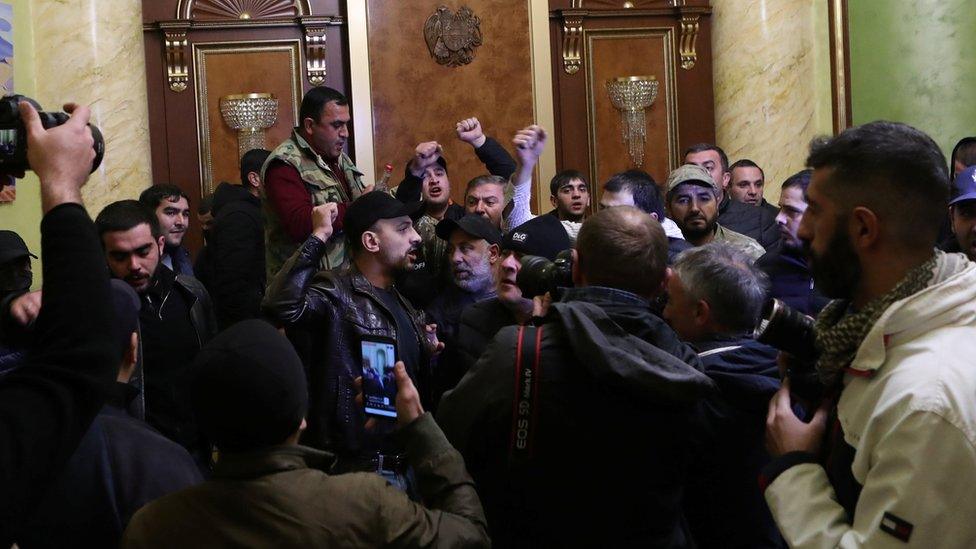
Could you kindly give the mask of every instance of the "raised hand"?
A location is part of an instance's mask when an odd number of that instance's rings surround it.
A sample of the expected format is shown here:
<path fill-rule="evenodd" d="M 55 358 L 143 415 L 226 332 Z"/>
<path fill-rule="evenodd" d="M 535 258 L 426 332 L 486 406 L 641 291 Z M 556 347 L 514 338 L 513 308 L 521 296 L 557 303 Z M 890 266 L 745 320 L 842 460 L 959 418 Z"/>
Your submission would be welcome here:
<path fill-rule="evenodd" d="M 410 166 L 411 173 L 417 177 L 422 177 L 425 170 L 430 166 L 436 163 L 442 154 L 442 147 L 435 141 L 419 143 L 415 150 L 414 158 L 412 160 Z"/>
<path fill-rule="evenodd" d="M 28 101 L 20 101 L 18 107 L 27 132 L 28 160 L 32 170 L 38 175 L 41 183 L 42 207 L 44 213 L 63 203 L 82 203 L 80 190 L 87 180 L 95 157 L 94 147 L 94 139 L 88 124 L 91 114 L 89 108 L 71 103 L 64 105 L 65 111 L 71 114 L 70 119 L 62 125 L 49 129 L 44 128 L 37 112 Z"/>
<path fill-rule="evenodd" d="M 547 140 L 547 135 L 546 131 L 543 127 L 536 125 L 532 125 L 518 131 L 513 139 L 513 144 L 516 148 L 517 155 L 521 164 L 525 166 L 529 165 L 534 166 L 537 162 L 543 151 Z"/>
<path fill-rule="evenodd" d="M 482 146 L 486 140 L 480 121 L 476 118 L 469 118 L 460 121 L 456 125 L 456 131 L 459 139 L 472 145 L 473 147 L 478 148 Z"/>

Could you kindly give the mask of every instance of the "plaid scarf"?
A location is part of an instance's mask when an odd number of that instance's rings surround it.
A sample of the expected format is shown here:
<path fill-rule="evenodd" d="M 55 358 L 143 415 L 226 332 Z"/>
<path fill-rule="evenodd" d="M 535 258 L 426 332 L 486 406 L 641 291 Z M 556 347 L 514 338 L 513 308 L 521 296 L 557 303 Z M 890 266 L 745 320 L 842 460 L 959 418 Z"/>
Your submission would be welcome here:
<path fill-rule="evenodd" d="M 932 258 L 911 270 L 907 274 L 891 291 L 873 300 L 860 310 L 852 313 L 849 300 L 832 300 L 818 315 L 815 328 L 817 346 L 822 351 L 815 368 L 825 386 L 831 386 L 838 380 L 841 373 L 853 360 L 864 338 L 880 317 L 893 303 L 908 297 L 926 288 L 933 279 L 940 254 L 935 254 Z"/>

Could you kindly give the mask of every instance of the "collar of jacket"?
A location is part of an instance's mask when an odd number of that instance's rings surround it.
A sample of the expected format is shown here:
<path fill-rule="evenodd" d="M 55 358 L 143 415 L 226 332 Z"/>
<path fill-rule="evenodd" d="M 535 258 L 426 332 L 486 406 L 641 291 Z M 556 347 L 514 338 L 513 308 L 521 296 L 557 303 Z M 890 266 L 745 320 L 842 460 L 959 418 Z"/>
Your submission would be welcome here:
<path fill-rule="evenodd" d="M 335 464 L 335 456 L 330 453 L 298 445 L 282 445 L 248 452 L 234 453 L 221 453 L 218 461 L 214 467 L 213 478 L 230 479 L 249 479 L 286 471 L 311 468 L 327 471 Z"/>
<path fill-rule="evenodd" d="M 156 299 L 160 300 L 167 295 L 172 288 L 176 280 L 176 276 L 175 272 L 160 261 L 158 265 L 150 286 L 146 289 L 146 293 Z"/>
<path fill-rule="evenodd" d="M 292 137 L 295 143 L 303 153 L 313 159 L 320 168 L 327 170 L 331 172 L 332 169 L 326 159 L 314 150 L 301 134 L 299 127 L 293 128 Z M 366 175 L 359 170 L 345 153 L 341 153 L 336 162 L 341 170 L 348 170 L 360 177 Z"/>
<path fill-rule="evenodd" d="M 628 291 L 613 288 L 597 286 L 587 286 L 580 288 L 568 288 L 564 290 L 563 295 L 560 301 L 566 302 L 571 301 L 582 301 L 592 303 L 599 305 L 604 304 L 614 304 L 631 305 L 650 308 L 650 301 Z"/>

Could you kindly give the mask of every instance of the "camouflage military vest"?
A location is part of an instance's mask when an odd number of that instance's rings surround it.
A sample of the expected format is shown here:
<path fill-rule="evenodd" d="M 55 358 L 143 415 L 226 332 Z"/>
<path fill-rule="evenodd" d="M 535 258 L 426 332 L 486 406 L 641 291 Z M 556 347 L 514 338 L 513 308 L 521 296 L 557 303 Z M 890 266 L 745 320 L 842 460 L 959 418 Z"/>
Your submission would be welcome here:
<path fill-rule="evenodd" d="M 295 129 L 290 139 L 286 140 L 273 151 L 262 168 L 262 180 L 266 181 L 265 173 L 270 163 L 275 160 L 280 160 L 297 169 L 310 195 L 310 201 L 313 207 L 330 202 L 349 202 L 361 195 L 365 186 L 362 180 L 363 173 L 358 170 L 347 155 L 342 154 L 339 159 L 339 164 L 352 191 L 352 196 L 349 196 L 332 171 L 321 157 L 313 151 L 304 138 Z M 293 242 L 284 229 L 277 214 L 266 198 L 263 202 L 265 220 L 266 260 L 269 281 L 301 244 Z M 321 268 L 331 269 L 344 265 L 346 258 L 346 247 L 343 232 L 337 232 L 329 241 L 326 254 L 322 257 Z"/>

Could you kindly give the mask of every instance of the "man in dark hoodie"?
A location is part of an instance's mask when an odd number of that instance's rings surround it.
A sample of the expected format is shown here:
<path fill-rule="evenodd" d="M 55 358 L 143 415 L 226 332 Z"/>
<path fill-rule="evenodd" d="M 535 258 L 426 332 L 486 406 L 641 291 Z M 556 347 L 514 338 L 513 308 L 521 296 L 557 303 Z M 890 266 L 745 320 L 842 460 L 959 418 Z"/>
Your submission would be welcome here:
<path fill-rule="evenodd" d="M 713 383 L 699 370 L 651 342 L 677 341 L 672 329 L 649 313 L 649 301 L 663 289 L 668 243 L 661 225 L 635 208 L 624 206 L 603 210 L 587 220 L 580 231 L 574 256 L 574 288 L 566 290 L 559 302 L 553 304 L 541 327 L 503 327 L 474 368 L 442 400 L 437 421 L 462 454 L 481 490 L 494 546 L 617 546 L 684 547 L 693 545 L 681 515 L 681 494 L 696 429 L 696 410 L 702 398 L 713 390 Z"/>
<path fill-rule="evenodd" d="M 212 278 L 209 289 L 213 299 L 218 325 L 222 330 L 242 320 L 259 317 L 261 313 L 260 305 L 265 293 L 266 281 L 264 235 L 264 224 L 260 198 L 261 188 L 260 169 L 270 154 L 267 150 L 255 149 L 245 153 L 241 160 L 241 186 L 222 183 L 215 190 L 212 210 L 214 221 L 208 246 L 208 256 Z"/>
<path fill-rule="evenodd" d="M 783 543 L 756 481 L 761 469 L 770 459 L 763 446 L 765 418 L 769 401 L 780 385 L 776 360 L 777 351 L 751 338 L 765 299 L 767 279 L 745 254 L 724 243 L 715 242 L 682 253 L 672 268 L 668 281 L 669 300 L 663 314 L 679 335 L 697 350 L 705 372 L 721 390 L 721 394 L 708 399 L 702 409 L 709 434 L 699 439 L 702 446 L 696 457 L 684 505 L 687 518 L 698 547 L 782 547 Z"/>

